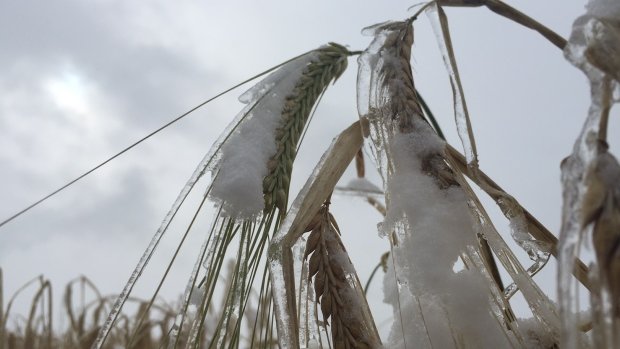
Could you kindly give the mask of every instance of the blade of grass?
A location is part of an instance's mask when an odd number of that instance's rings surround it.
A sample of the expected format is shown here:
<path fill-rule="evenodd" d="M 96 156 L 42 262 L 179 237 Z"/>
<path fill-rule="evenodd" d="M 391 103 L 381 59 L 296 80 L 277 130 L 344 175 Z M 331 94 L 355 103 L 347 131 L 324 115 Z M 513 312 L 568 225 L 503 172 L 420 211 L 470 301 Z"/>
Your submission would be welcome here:
<path fill-rule="evenodd" d="M 537 32 L 544 37 L 554 45 L 560 49 L 563 50 L 567 43 L 566 39 L 561 36 L 542 24 L 518 10 L 503 2 L 498 0 L 437 0 L 438 4 L 442 6 L 459 7 L 476 7 L 485 6 L 490 10 L 502 16 Z"/>

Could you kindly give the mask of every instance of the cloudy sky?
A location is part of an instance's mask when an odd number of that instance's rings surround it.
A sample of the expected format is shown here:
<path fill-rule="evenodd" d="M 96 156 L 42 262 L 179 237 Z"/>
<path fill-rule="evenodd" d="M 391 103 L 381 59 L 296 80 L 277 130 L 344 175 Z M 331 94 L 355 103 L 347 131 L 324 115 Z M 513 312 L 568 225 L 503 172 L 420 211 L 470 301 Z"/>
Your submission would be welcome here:
<path fill-rule="evenodd" d="M 203 100 L 278 63 L 330 41 L 348 45 L 353 50 L 365 49 L 371 39 L 360 34 L 363 27 L 387 20 L 408 18 L 407 8 L 416 2 L 313 1 L 309 2 L 275 1 L 255 2 L 171 1 L 71 0 L 43 1 L 0 1 L 0 198 L 0 220 L 8 217 Z M 217 136 L 242 107 L 236 100 L 242 88 L 208 105 L 25 215 L 0 228 L 0 260 L 7 295 L 39 273 L 51 280 L 59 295 L 66 281 L 84 273 L 107 295 L 119 291 L 182 186 Z M 589 90 L 583 74 L 566 62 L 560 51 L 538 35 L 482 8 L 448 9 L 454 44 L 478 145 L 481 167 L 555 233 L 559 229 L 561 201 L 558 163 L 569 153 L 589 107 Z M 293 190 L 300 187 L 331 139 L 357 118 L 355 103 L 356 60 L 352 57 L 348 71 L 325 96 L 307 136 L 293 180 Z M 459 146 L 454 126 L 449 82 L 428 21 L 423 15 L 416 23 L 413 65 L 416 84 L 438 118 L 452 145 Z M 333 208 L 344 232 L 345 243 L 364 281 L 388 245 L 377 237 L 375 226 L 381 218 L 363 203 L 349 198 L 336 198 Z M 533 1 L 508 1 L 567 38 L 572 20 L 582 12 L 584 1 L 545 0 Z M 180 292 L 191 267 L 196 244 L 204 237 L 197 235 L 183 252 L 163 296 L 173 299 Z M 147 272 L 137 294 L 146 295 L 176 243 L 172 239 L 163 241 L 161 254 L 155 257 L 153 271 Z M 612 151 L 616 150 L 620 126 L 613 118 L 610 133 Z M 371 304 L 381 304 L 380 286 L 378 282 Z M 553 278 L 555 264 L 549 265 L 545 278 Z"/>

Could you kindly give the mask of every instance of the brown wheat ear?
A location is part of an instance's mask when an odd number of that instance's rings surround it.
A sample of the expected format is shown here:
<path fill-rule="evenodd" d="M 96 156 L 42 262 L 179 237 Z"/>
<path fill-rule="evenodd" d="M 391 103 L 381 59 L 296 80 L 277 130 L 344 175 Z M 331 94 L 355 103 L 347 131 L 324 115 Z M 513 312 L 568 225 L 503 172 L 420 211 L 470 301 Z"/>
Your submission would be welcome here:
<path fill-rule="evenodd" d="M 304 258 L 310 256 L 309 263 L 309 278 L 311 282 L 313 277 L 316 300 L 320 303 L 325 325 L 331 317 L 331 332 L 334 348 L 379 348 L 381 344 L 374 322 L 360 284 L 352 264 L 339 236 L 340 232 L 333 215 L 329 212 L 327 203 L 319 211 L 306 230 L 311 232 L 307 240 Z"/>

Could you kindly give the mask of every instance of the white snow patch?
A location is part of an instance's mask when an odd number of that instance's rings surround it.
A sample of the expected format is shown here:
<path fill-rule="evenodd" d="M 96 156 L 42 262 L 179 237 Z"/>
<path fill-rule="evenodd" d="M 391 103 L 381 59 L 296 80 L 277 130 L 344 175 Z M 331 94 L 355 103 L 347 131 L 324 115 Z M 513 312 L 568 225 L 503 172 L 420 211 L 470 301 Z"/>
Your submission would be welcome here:
<path fill-rule="evenodd" d="M 490 303 L 491 296 L 487 282 L 476 269 L 465 269 L 455 272 L 454 267 L 460 255 L 468 251 L 468 246 L 477 246 L 474 222 L 469 209 L 466 196 L 459 186 L 441 190 L 433 178 L 423 173 L 418 156 L 425 153 L 443 151 L 443 141 L 423 131 L 415 134 L 396 134 L 389 145 L 395 169 L 387 184 L 389 202 L 388 213 L 382 227 L 384 233 L 397 232 L 397 245 L 392 249 L 396 268 L 396 281 L 393 269 L 387 273 L 385 284 L 386 302 L 394 305 L 394 321 L 387 347 L 394 348 L 409 347 L 420 348 L 435 347 L 448 348 L 463 344 L 473 347 L 504 347 L 508 345 L 504 332 L 494 317 Z M 401 314 L 404 328 L 404 334 L 401 328 Z"/>
<path fill-rule="evenodd" d="M 211 197 L 222 204 L 225 215 L 241 218 L 250 218 L 259 214 L 264 209 L 263 188 L 262 184 L 264 178 L 268 173 L 267 163 L 276 152 L 275 131 L 281 124 L 281 114 L 286 96 L 292 92 L 305 67 L 316 58 L 316 54 L 309 53 L 283 66 L 243 94 L 238 100 L 249 105 L 241 113 L 248 114 L 246 118 L 225 143 L 222 148 L 219 169 L 214 180 Z"/>

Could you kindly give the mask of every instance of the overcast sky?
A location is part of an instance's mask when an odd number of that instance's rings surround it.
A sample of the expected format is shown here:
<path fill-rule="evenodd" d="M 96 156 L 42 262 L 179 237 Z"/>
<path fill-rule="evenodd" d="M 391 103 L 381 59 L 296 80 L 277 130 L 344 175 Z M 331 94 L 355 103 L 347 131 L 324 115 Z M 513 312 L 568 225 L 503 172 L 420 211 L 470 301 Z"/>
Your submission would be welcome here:
<path fill-rule="evenodd" d="M 371 39 L 360 34 L 361 28 L 381 21 L 403 19 L 412 14 L 406 9 L 416 2 L 295 1 L 231 2 L 79 0 L 35 1 L 0 1 L 0 198 L 0 219 L 6 218 L 201 101 L 280 62 L 331 41 L 347 45 L 353 50 L 365 49 Z M 119 292 L 158 225 L 192 171 L 225 126 L 243 106 L 235 100 L 244 89 L 239 89 L 202 109 L 47 202 L 0 229 L 0 265 L 5 275 L 5 296 L 36 275 L 43 274 L 54 284 L 57 295 L 68 280 L 84 273 L 106 294 Z M 561 202 L 559 163 L 568 154 L 584 120 L 589 102 L 589 90 L 583 74 L 565 61 L 560 50 L 535 33 L 481 8 L 448 9 L 454 45 L 478 146 L 481 167 L 555 233 L 559 230 Z M 356 60 L 351 57 L 348 71 L 326 94 L 306 138 L 293 177 L 293 190 L 297 190 L 333 137 L 357 118 L 355 103 Z M 417 86 L 431 107 L 452 144 L 459 148 L 454 126 L 449 82 L 428 21 L 423 15 L 416 23 L 412 65 Z M 363 281 L 388 247 L 375 233 L 380 217 L 362 202 L 346 197 L 334 199 L 334 212 L 342 228 L 346 245 Z M 583 12 L 584 1 L 547 0 L 521 1 L 508 2 L 568 38 L 573 19 Z M 181 293 L 192 264 L 194 248 L 204 237 L 197 235 L 182 255 L 164 295 L 170 299 Z M 138 296 L 152 289 L 157 266 L 166 261 L 175 244 L 165 239 L 152 273 L 145 273 L 145 283 L 137 288 Z M 616 151 L 620 125 L 613 117 L 609 134 L 612 151 Z M 370 304 L 379 305 L 382 297 L 378 281 Z M 556 268 L 552 263 L 543 277 L 552 279 Z M 345 181 L 354 175 L 347 171 Z"/>

